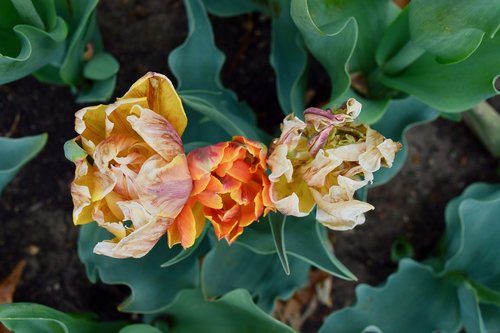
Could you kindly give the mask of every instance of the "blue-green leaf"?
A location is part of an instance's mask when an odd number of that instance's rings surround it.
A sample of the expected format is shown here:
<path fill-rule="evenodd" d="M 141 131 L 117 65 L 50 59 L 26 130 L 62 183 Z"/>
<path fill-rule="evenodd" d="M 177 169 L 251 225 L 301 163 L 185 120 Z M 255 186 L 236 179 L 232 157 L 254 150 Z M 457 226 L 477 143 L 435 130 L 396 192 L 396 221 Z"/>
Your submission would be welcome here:
<path fill-rule="evenodd" d="M 69 161 L 75 162 L 84 159 L 88 154 L 76 141 L 76 139 L 73 139 L 66 141 L 63 147 L 65 156 Z"/>
<path fill-rule="evenodd" d="M 295 333 L 292 329 L 267 314 L 254 304 L 247 290 L 238 289 L 233 291 L 214 301 L 206 300 L 200 291 L 196 290 L 190 291 L 182 291 L 174 303 L 165 310 L 169 326 L 168 333 L 192 333 L 196 332 L 211 333 L 253 333 L 257 332 L 276 333 Z"/>
<path fill-rule="evenodd" d="M 47 140 L 47 134 L 42 134 L 40 135 L 13 139 L 0 137 L 0 193 L 9 181 L 13 179 L 21 167 L 27 163 L 39 153 L 45 145 Z"/>
<path fill-rule="evenodd" d="M 204 229 L 198 238 L 196 239 L 194 244 L 190 247 L 186 249 L 183 249 L 175 256 L 162 264 L 161 267 L 165 268 L 176 264 L 190 257 L 190 256 L 195 254 L 200 246 L 203 247 L 207 248 L 209 246 L 206 244 L 209 240 L 205 238 L 208 229 L 206 225 Z M 205 246 L 201 245 L 204 244 Z"/>
<path fill-rule="evenodd" d="M 96 54 L 92 59 L 85 64 L 83 72 L 84 77 L 93 80 L 104 80 L 109 78 L 117 73 L 119 68 L 119 64 L 114 57 L 112 57 L 109 53 L 101 52 Z"/>
<path fill-rule="evenodd" d="M 165 333 L 160 330 L 154 327 L 147 324 L 134 324 L 125 327 L 120 330 L 119 333 Z"/>
<path fill-rule="evenodd" d="M 337 311 L 327 318 L 319 333 L 344 333 L 360 332 L 370 325 L 374 325 L 385 333 L 418 332 L 457 332 L 461 324 L 460 319 L 460 310 L 455 285 L 445 278 L 438 278 L 430 267 L 418 263 L 410 259 L 403 259 L 400 263 L 398 271 L 390 276 L 384 286 L 377 288 L 361 285 L 356 288 L 356 302 L 354 306 Z"/>
<path fill-rule="evenodd" d="M 0 322 L 8 329 L 18 333 L 71 333 L 75 332 L 80 333 L 113 333 L 117 332 L 125 325 L 123 322 L 109 323 L 98 323 L 88 318 L 88 316 L 72 316 L 42 305 L 30 303 L 15 303 L 13 304 L 0 304 Z"/>
<path fill-rule="evenodd" d="M 235 289 L 242 288 L 246 289 L 257 299 L 256 303 L 267 312 L 272 312 L 276 298 L 285 299 L 291 297 L 296 290 L 306 285 L 308 280 L 309 265 L 295 258 L 290 258 L 291 275 L 286 275 L 277 256 L 273 255 L 258 255 L 243 246 L 238 245 L 228 246 L 224 240 L 216 243 L 204 259 L 201 272 L 202 286 L 204 293 L 208 298 L 220 296 Z"/>
<path fill-rule="evenodd" d="M 117 259 L 94 254 L 93 248 L 97 242 L 110 238 L 109 234 L 103 229 L 93 223 L 81 226 L 78 244 L 78 253 L 81 260 L 85 265 L 88 278 L 94 283 L 99 279 L 105 283 L 112 284 L 125 284 L 131 289 L 131 296 L 119 306 L 119 310 L 126 312 L 155 313 L 171 303 L 182 289 L 196 288 L 198 284 L 198 275 L 197 258 L 192 256 L 173 266 L 162 268 L 161 264 L 176 256 L 179 252 L 179 248 L 168 249 L 166 241 L 163 237 L 154 248 L 144 257 L 137 259 Z"/>
<path fill-rule="evenodd" d="M 410 7 L 410 14 L 409 18 L 411 37 L 414 42 L 430 53 L 437 56 L 439 62 L 450 63 L 461 61 L 470 56 L 479 46 L 483 39 L 492 38 L 500 27 L 500 2 L 487 0 L 442 0 L 438 1 L 430 0 L 412 0 Z"/>
<path fill-rule="evenodd" d="M 287 216 L 271 212 L 268 217 L 269 219 L 269 223 L 272 235 L 275 245 L 277 253 L 286 275 L 290 275 L 290 271 L 289 264 L 285 244 L 285 237 L 284 233 L 285 229 L 286 217 Z"/>
<path fill-rule="evenodd" d="M 479 304 L 479 300 L 476 292 L 472 286 L 464 281 L 458 288 L 458 297 L 460 304 L 460 312 L 463 323 L 467 333 L 486 333 Z"/>

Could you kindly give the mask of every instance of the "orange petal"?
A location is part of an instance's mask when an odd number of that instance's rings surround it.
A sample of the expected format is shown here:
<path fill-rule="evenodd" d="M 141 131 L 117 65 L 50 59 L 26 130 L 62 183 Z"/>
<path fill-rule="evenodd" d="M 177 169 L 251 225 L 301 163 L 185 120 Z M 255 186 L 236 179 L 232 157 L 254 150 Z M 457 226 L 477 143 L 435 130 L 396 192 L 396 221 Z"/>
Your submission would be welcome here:
<path fill-rule="evenodd" d="M 149 72 L 133 84 L 129 90 L 123 97 L 123 99 L 134 98 L 147 97 L 149 108 L 163 117 L 170 123 L 179 135 L 182 135 L 187 125 L 187 119 L 181 101 L 174 88 L 170 80 L 165 76 L 161 74 L 152 72 Z"/>
<path fill-rule="evenodd" d="M 205 221 L 203 214 L 201 214 L 201 207 L 197 204 L 194 205 L 186 204 L 175 220 L 172 226 L 168 230 L 168 242 L 169 248 L 178 243 L 180 243 L 185 248 L 191 247 L 194 243 L 196 239 L 201 233 L 204 227 Z"/>

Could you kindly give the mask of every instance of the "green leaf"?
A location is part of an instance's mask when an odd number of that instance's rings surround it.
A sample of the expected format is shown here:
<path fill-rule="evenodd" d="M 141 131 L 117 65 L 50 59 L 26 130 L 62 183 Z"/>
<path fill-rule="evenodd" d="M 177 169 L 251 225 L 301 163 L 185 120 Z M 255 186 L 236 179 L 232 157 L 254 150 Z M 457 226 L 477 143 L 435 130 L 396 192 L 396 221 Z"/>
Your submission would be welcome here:
<path fill-rule="evenodd" d="M 247 290 L 239 290 L 233 291 L 214 301 L 204 299 L 200 291 L 196 290 L 190 291 L 182 291 L 174 303 L 165 310 L 169 324 L 169 333 L 191 333 L 195 332 L 212 333 L 253 333 L 257 332 L 276 333 L 295 333 L 292 329 L 267 314 L 254 304 Z"/>
<path fill-rule="evenodd" d="M 14 26 L 13 30 L 20 41 L 20 49 L 16 56 L 0 55 L 0 84 L 11 82 L 30 74 L 51 62 L 59 53 L 61 48 L 65 48 L 63 42 L 68 33 L 66 24 L 62 19 L 58 18 L 56 24 L 52 30 L 48 32 L 44 31 L 32 26 L 26 25 L 18 25 Z"/>
<path fill-rule="evenodd" d="M 12 304 L 0 304 L 0 322 L 8 329 L 20 333 L 67 333 L 71 332 L 86 333 L 109 333 L 118 332 L 119 329 L 124 326 L 124 322 L 106 323 L 98 323 L 88 318 L 88 316 L 72 316 L 42 305 L 31 303 L 16 303 Z"/>
<path fill-rule="evenodd" d="M 47 134 L 40 134 L 42 135 L 31 136 L 13 139 L 0 137 L 0 194 L 9 181 L 13 179 L 22 166 L 26 164 L 40 152 L 45 145 L 47 140 Z"/>
<path fill-rule="evenodd" d="M 384 286 L 376 288 L 365 285 L 361 285 L 356 288 L 356 302 L 354 306 L 337 311 L 327 318 L 319 333 L 344 333 L 360 332 L 369 325 L 374 325 L 385 333 L 418 332 L 457 332 L 460 326 L 460 310 L 455 287 L 448 279 L 438 278 L 430 267 L 418 263 L 410 259 L 403 259 L 400 263 L 398 271 L 390 276 Z"/>
<path fill-rule="evenodd" d="M 84 69 L 83 74 L 87 79 L 96 80 L 104 80 L 109 78 L 117 73 L 119 69 L 119 64 L 114 57 L 109 54 L 110 53 L 102 52 L 97 54 L 89 61 L 85 65 Z"/>
<path fill-rule="evenodd" d="M 285 237 L 284 233 L 285 229 L 286 217 L 287 216 L 271 212 L 268 217 L 269 221 L 269 224 L 276 249 L 279 259 L 283 267 L 284 271 L 286 275 L 290 275 L 290 271 L 288 259 L 285 246 Z"/>
<path fill-rule="evenodd" d="M 500 115 L 498 111 L 485 101 L 480 103 L 472 109 L 463 113 L 463 117 L 466 123 L 483 144 L 494 157 L 500 158 Z"/>
<path fill-rule="evenodd" d="M 391 88 L 399 90 L 413 96 L 432 107 L 441 111 L 450 112 L 461 112 L 498 93 L 494 85 L 495 78 L 499 75 L 500 61 L 500 34 L 494 38 L 484 40 L 479 48 L 469 57 L 465 60 L 454 64 L 439 64 L 431 54 L 425 54 L 399 74 L 393 75 L 381 75 L 380 80 L 383 84 Z"/>
<path fill-rule="evenodd" d="M 436 55 L 441 63 L 451 63 L 461 61 L 470 56 L 479 46 L 483 39 L 493 37 L 500 27 L 499 19 L 500 13 L 500 2 L 487 0 L 443 0 L 439 1 L 429 0 L 413 0 L 410 6 L 410 28 L 412 40 L 430 53 Z"/>
<path fill-rule="evenodd" d="M 337 17 L 330 19 L 326 15 L 313 18 L 311 13 L 315 7 L 319 8 L 322 3 L 318 1 L 298 0 L 292 0 L 291 5 L 291 16 L 303 36 L 307 47 L 312 54 L 323 66 L 328 73 L 332 82 L 332 89 L 330 99 L 335 100 L 346 92 L 350 85 L 350 78 L 347 69 L 347 65 L 354 51 L 358 36 L 358 28 L 354 17 Z M 320 13 L 321 9 L 317 9 L 313 13 Z"/>
<path fill-rule="evenodd" d="M 196 253 L 201 244 L 204 243 L 208 242 L 208 240 L 206 240 L 207 227 L 206 226 L 200 235 L 197 239 L 196 239 L 194 244 L 190 247 L 186 249 L 183 249 L 175 256 L 162 264 L 160 266 L 164 268 L 172 266 L 188 258 L 195 253 Z"/>
<path fill-rule="evenodd" d="M 184 142 L 199 141 L 207 141 L 213 143 L 227 140 L 227 136 L 220 135 L 221 126 L 230 136 L 237 135 L 244 135 L 252 139 L 258 139 L 262 137 L 262 133 L 255 126 L 256 120 L 255 115 L 246 104 L 239 102 L 234 92 L 223 87 L 220 78 L 220 74 L 224 61 L 224 54 L 215 46 L 212 28 L 204 7 L 201 0 L 185 1 L 186 9 L 188 17 L 189 29 L 188 35 L 183 44 L 170 53 L 169 60 L 169 65 L 178 82 L 177 89 L 187 107 L 188 116 L 190 123 L 183 138 Z M 204 124 L 204 131 L 199 131 L 199 125 Z"/>
<path fill-rule="evenodd" d="M 71 1 L 73 10 L 73 20 L 71 24 L 72 29 L 68 47 L 64 61 L 60 69 L 60 75 L 64 82 L 69 85 L 77 85 L 82 78 L 83 64 L 83 55 L 87 43 L 89 39 L 86 35 L 93 20 L 95 20 L 95 12 L 98 0 L 90 0 L 88 1 Z"/>
<path fill-rule="evenodd" d="M 460 304 L 460 310 L 461 316 L 465 329 L 467 333 L 486 333 L 479 304 L 479 300 L 477 295 L 473 287 L 464 281 L 458 288 L 458 297 Z"/>
<path fill-rule="evenodd" d="M 162 269 L 161 264 L 178 255 L 179 249 L 168 249 L 164 238 L 145 256 L 139 259 L 117 259 L 94 254 L 93 247 L 100 241 L 111 237 L 104 229 L 98 227 L 94 222 L 81 227 L 78 243 L 78 254 L 81 260 L 85 265 L 88 278 L 93 282 L 100 280 L 108 284 L 125 284 L 131 289 L 131 296 L 118 307 L 120 311 L 129 312 L 152 313 L 156 312 L 170 304 L 182 289 L 196 288 L 198 284 L 198 275 L 197 258 L 193 256 L 173 266 Z"/>
<path fill-rule="evenodd" d="M 31 0 L 10 0 L 15 7 L 21 18 L 25 24 L 30 25 L 41 30 L 46 30 L 45 25 L 38 13 L 36 9 Z M 52 5 L 53 7 L 53 2 Z"/>
<path fill-rule="evenodd" d="M 312 20 L 321 30 L 328 31 L 327 27 L 335 22 L 353 18 L 357 29 L 357 33 L 353 40 L 347 41 L 337 41 L 338 46 L 334 44 L 327 47 L 332 48 L 338 47 L 343 44 L 355 43 L 355 48 L 349 60 L 349 70 L 351 73 L 356 72 L 369 73 L 376 67 L 375 56 L 375 50 L 386 28 L 394 17 L 390 15 L 391 1 L 385 0 L 352 0 L 348 1 L 336 0 L 331 1 L 317 0 L 308 0 L 307 3 Z"/>
<path fill-rule="evenodd" d="M 306 82 L 306 73 L 308 57 L 302 37 L 290 16 L 290 0 L 273 0 L 271 3 L 273 17 L 271 35 L 271 52 L 270 61 L 276 73 L 276 79 L 278 98 L 282 109 L 285 114 L 295 113 L 297 116 L 301 116 L 304 110 Z"/>
<path fill-rule="evenodd" d="M 257 11 L 265 13 L 269 11 L 269 7 L 267 5 L 266 0 L 240 0 L 236 1 L 232 0 L 203 0 L 204 5 L 209 12 L 215 15 L 225 17 L 230 17 L 240 15 L 251 12 Z"/>
<path fill-rule="evenodd" d="M 115 75 L 107 79 L 100 81 L 94 81 L 92 85 L 89 88 L 82 90 L 76 101 L 79 103 L 104 102 L 110 99 L 114 91 L 115 86 L 116 82 L 116 77 Z"/>
<path fill-rule="evenodd" d="M 78 161 L 83 159 L 88 155 L 86 151 L 80 147 L 76 141 L 76 139 L 74 139 L 66 141 L 63 147 L 65 156 L 69 161 L 74 162 Z"/>
<path fill-rule="evenodd" d="M 452 219 L 446 223 L 460 223 L 459 229 L 455 226 L 447 230 L 448 244 L 451 245 L 448 252 L 449 256 L 444 268 L 443 274 L 451 272 L 459 272 L 466 276 L 473 286 L 475 284 L 491 289 L 500 295 L 500 258 L 495 252 L 490 250 L 497 247 L 500 231 L 500 225 L 497 218 L 500 214 L 500 185 L 495 185 L 495 192 L 490 192 L 491 188 L 486 187 L 480 197 L 465 199 L 458 205 L 458 213 L 459 219 L 454 218 L 453 214 L 446 214 Z M 449 239 L 458 237 L 458 241 Z"/>
<path fill-rule="evenodd" d="M 343 279 L 350 280 L 356 280 L 356 277 L 333 255 L 332 246 L 328 240 L 325 228 L 318 223 L 314 218 L 314 214 L 311 214 L 307 217 L 299 218 L 292 216 L 288 216 L 286 225 L 284 231 L 284 242 L 286 242 L 286 254 L 298 258 L 324 271 Z M 268 223 L 262 222 L 255 223 L 245 229 L 245 231 L 236 242 L 259 254 L 270 254 L 278 252 Z M 293 276 L 293 268 L 290 269 Z M 304 239 L 309 240 L 304 243 Z"/>
<path fill-rule="evenodd" d="M 412 97 L 401 100 L 392 100 L 384 116 L 376 123 L 371 126 L 385 136 L 394 140 L 402 143 L 403 147 L 401 151 L 397 153 L 395 159 L 391 168 L 382 168 L 374 174 L 374 183 L 367 186 L 367 189 L 387 183 L 391 179 L 401 170 L 407 158 L 408 152 L 408 144 L 405 137 L 406 132 L 415 126 L 435 120 L 438 116 L 438 112 Z"/>
<path fill-rule="evenodd" d="M 273 255 L 258 255 L 243 246 L 237 245 L 230 246 L 224 241 L 218 241 L 204 259 L 201 272 L 202 288 L 206 297 L 210 298 L 220 296 L 235 289 L 242 288 L 247 290 L 257 299 L 256 303 L 265 311 L 270 313 L 273 309 L 276 298 L 285 299 L 291 297 L 296 290 L 306 285 L 308 280 L 309 265 L 295 258 L 291 258 L 290 264 L 293 275 L 286 275 L 277 257 Z"/>
<path fill-rule="evenodd" d="M 133 324 L 135 325 L 130 325 L 123 328 L 118 332 L 120 333 L 163 333 L 162 331 L 154 327 L 147 324 Z"/>

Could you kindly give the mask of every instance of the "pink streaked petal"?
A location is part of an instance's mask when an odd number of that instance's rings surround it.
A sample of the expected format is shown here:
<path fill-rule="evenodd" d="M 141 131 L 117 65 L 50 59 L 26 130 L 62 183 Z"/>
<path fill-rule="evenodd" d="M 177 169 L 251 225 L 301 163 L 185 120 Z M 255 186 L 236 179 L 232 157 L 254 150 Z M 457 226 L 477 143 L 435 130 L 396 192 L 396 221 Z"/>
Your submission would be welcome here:
<path fill-rule="evenodd" d="M 168 227 L 172 224 L 173 220 L 168 218 L 160 217 L 154 217 L 149 222 L 120 240 L 99 242 L 94 248 L 94 253 L 115 258 L 139 258 L 144 256 L 155 246 L 158 241 L 165 233 Z"/>
<path fill-rule="evenodd" d="M 144 163 L 137 177 L 134 181 L 137 193 L 141 203 L 151 215 L 174 219 L 179 213 L 191 194 L 192 186 L 192 179 L 188 168 L 186 155 L 182 154 L 175 157 L 169 162 L 166 161 L 158 155 L 153 156 Z"/>
<path fill-rule="evenodd" d="M 162 157 L 167 161 L 171 161 L 176 156 L 184 153 L 184 151 L 181 139 L 179 135 L 169 122 L 164 118 L 151 110 L 135 105 L 131 111 L 132 115 L 128 116 L 127 119 L 132 126 L 132 127 L 144 140 L 150 146 Z"/>

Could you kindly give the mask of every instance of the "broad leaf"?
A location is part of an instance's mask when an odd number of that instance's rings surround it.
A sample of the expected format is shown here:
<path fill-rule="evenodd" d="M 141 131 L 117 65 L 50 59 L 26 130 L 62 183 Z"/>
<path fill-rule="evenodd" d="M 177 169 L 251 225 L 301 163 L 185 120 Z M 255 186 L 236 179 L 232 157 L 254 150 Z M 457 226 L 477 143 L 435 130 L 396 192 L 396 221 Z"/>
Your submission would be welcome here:
<path fill-rule="evenodd" d="M 425 54 L 399 74 L 392 75 L 386 74 L 380 76 L 381 82 L 387 86 L 407 93 L 436 109 L 447 112 L 461 112 L 498 93 L 494 85 L 495 78 L 500 74 L 500 35 L 497 35 L 494 39 L 484 39 L 479 48 L 469 57 L 465 60 L 454 64 L 439 64 L 431 54 Z"/>
<path fill-rule="evenodd" d="M 233 291 L 214 301 L 205 300 L 199 290 L 187 291 L 182 291 L 174 303 L 169 307 L 165 311 L 168 316 L 169 328 L 168 333 L 191 333 L 195 332 L 214 333 L 253 333 L 257 332 L 276 333 L 293 333 L 293 330 L 277 320 L 268 315 L 253 303 L 252 299 L 248 292 L 242 289 Z"/>
<path fill-rule="evenodd" d="M 88 278 L 94 283 L 99 279 L 105 283 L 112 284 L 125 284 L 131 289 L 131 296 L 119 306 L 119 310 L 127 312 L 154 313 L 165 307 L 173 301 L 181 289 L 197 288 L 199 275 L 196 255 L 173 266 L 164 269 L 160 265 L 176 256 L 179 252 L 179 248 L 168 249 L 166 241 L 163 237 L 154 248 L 144 257 L 137 259 L 117 259 L 94 254 L 93 248 L 97 242 L 111 237 L 106 231 L 93 223 L 81 226 L 78 244 L 78 252 L 80 259 L 85 265 Z"/>
<path fill-rule="evenodd" d="M 291 216 L 287 216 L 287 222 L 284 229 L 284 235 L 283 240 L 286 244 L 286 254 L 300 259 L 324 271 L 343 279 L 350 280 L 356 280 L 356 278 L 333 254 L 332 246 L 328 240 L 325 228 L 318 223 L 314 218 L 314 214 L 311 214 L 307 217 L 299 218 Z M 259 223 L 255 223 L 245 229 L 244 233 L 236 242 L 259 254 L 269 254 L 276 253 L 276 245 L 271 232 L 268 222 L 264 220 Z M 292 267 L 291 274 L 294 274 Z"/>
<path fill-rule="evenodd" d="M 118 332 L 120 333 L 165 333 L 160 330 L 154 327 L 147 324 L 133 324 L 135 325 L 130 325 L 125 327 Z"/>
<path fill-rule="evenodd" d="M 207 231 L 208 229 L 207 224 L 200 235 L 196 240 L 194 244 L 190 248 L 180 250 L 177 255 L 162 264 L 161 267 L 165 268 L 176 264 L 188 258 L 198 252 L 197 250 L 201 247 L 201 252 L 203 253 L 208 252 L 204 250 L 209 248 L 209 244 L 208 238 L 206 238 Z"/>
<path fill-rule="evenodd" d="M 458 297 L 460 304 L 460 311 L 462 320 L 467 333 L 486 333 L 479 304 L 479 300 L 476 292 L 472 286 L 471 287 L 468 283 L 464 283 L 458 287 Z"/>
<path fill-rule="evenodd" d="M 319 333 L 344 333 L 360 332 L 370 325 L 374 325 L 385 333 L 418 332 L 457 332 L 460 326 L 460 310 L 455 285 L 445 278 L 438 278 L 431 268 L 409 259 L 403 259 L 400 263 L 398 271 L 390 276 L 384 286 L 376 288 L 365 285 L 361 285 L 356 288 L 356 296 L 357 300 L 355 305 L 335 312 L 327 318 Z"/>
<path fill-rule="evenodd" d="M 71 333 L 75 332 L 80 333 L 114 333 L 119 331 L 125 324 L 121 322 L 111 323 L 98 323 L 85 316 L 72 316 L 42 305 L 30 303 L 16 303 L 12 304 L 0 304 L 0 322 L 8 329 L 18 333 Z"/>
<path fill-rule="evenodd" d="M 38 154 L 46 144 L 47 138 L 47 134 L 43 134 L 39 135 L 13 139 L 0 137 L 0 193 L 10 180 L 12 180 L 22 166 L 28 162 Z"/>
<path fill-rule="evenodd" d="M 119 64 L 110 54 L 105 52 L 102 52 L 95 55 L 91 60 L 87 62 L 84 68 L 83 75 L 87 78 L 93 80 L 104 80 L 109 78 L 117 73 L 119 68 Z"/>
<path fill-rule="evenodd" d="M 302 34 L 308 49 L 312 54 L 323 66 L 328 73 L 332 82 L 332 89 L 330 99 L 334 100 L 343 95 L 350 86 L 350 79 L 347 70 L 347 65 L 352 55 L 358 36 L 358 30 L 356 22 L 353 17 L 344 17 L 332 19 L 331 21 L 326 21 L 327 17 L 321 17 L 322 22 L 316 22 L 312 15 L 308 0 L 292 0 L 291 5 L 291 14 L 292 18 Z M 310 2 L 317 5 L 321 3 L 316 0 Z"/>
<path fill-rule="evenodd" d="M 276 298 L 285 299 L 291 297 L 296 290 L 306 285 L 308 280 L 309 265 L 295 258 L 290 258 L 291 275 L 286 275 L 277 256 L 273 255 L 258 255 L 243 246 L 237 245 L 228 246 L 224 240 L 216 243 L 204 259 L 201 272 L 202 288 L 206 297 L 210 298 L 220 296 L 235 289 L 242 288 L 248 290 L 257 301 L 256 302 L 265 312 L 272 312 Z"/>
<path fill-rule="evenodd" d="M 289 264 L 285 244 L 285 237 L 284 233 L 285 229 L 286 217 L 287 216 L 271 212 L 268 216 L 269 220 L 269 224 L 274 241 L 277 254 L 282 265 L 286 275 L 290 275 L 290 271 Z"/>
<path fill-rule="evenodd" d="M 437 56 L 439 62 L 450 63 L 461 61 L 470 56 L 479 46 L 483 40 L 493 37 L 500 27 L 500 2 L 487 0 L 442 0 L 438 1 L 430 0 L 413 0 L 410 7 L 410 25 L 411 39 L 418 45 L 430 53 Z"/>
<path fill-rule="evenodd" d="M 304 103 L 306 84 L 306 73 L 308 57 L 302 37 L 290 16 L 290 0 L 274 0 L 269 3 L 276 10 L 272 10 L 271 51 L 270 61 L 276 73 L 276 79 L 278 98 L 282 109 L 285 114 L 293 113 L 301 117 L 304 109 Z"/>

